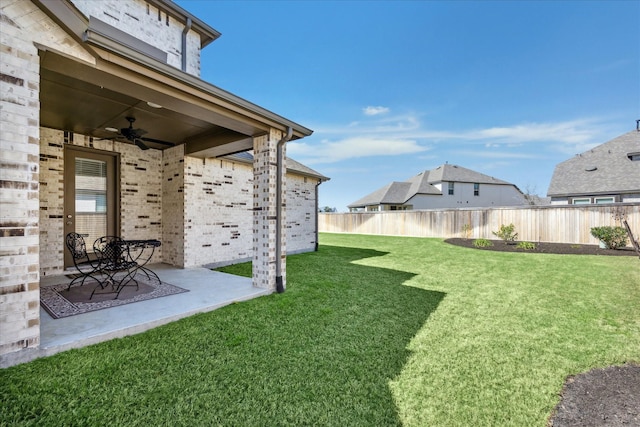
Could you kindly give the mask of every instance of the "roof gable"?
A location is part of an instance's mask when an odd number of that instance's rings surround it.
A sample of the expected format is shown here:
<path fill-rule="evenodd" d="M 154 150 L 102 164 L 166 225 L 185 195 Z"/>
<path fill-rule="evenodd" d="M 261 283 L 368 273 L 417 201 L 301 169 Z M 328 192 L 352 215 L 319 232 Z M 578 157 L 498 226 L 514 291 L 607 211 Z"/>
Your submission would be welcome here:
<path fill-rule="evenodd" d="M 442 191 L 433 185 L 443 182 L 453 182 L 476 183 L 502 185 L 509 185 L 517 188 L 514 184 L 455 165 L 446 164 L 438 167 L 432 170 L 422 172 L 403 182 L 392 182 L 347 206 L 351 208 L 384 204 L 404 204 L 410 199 L 419 194 L 431 195 L 442 195 Z"/>
<path fill-rule="evenodd" d="M 640 161 L 630 159 L 630 155 L 640 152 L 640 132 L 634 130 L 556 165 L 547 194 L 551 196 L 559 196 L 640 192 Z"/>
<path fill-rule="evenodd" d="M 429 183 L 450 182 L 481 183 L 487 184 L 512 185 L 514 184 L 480 173 L 460 166 L 449 164 L 445 164 L 434 169 L 429 172 Z"/>

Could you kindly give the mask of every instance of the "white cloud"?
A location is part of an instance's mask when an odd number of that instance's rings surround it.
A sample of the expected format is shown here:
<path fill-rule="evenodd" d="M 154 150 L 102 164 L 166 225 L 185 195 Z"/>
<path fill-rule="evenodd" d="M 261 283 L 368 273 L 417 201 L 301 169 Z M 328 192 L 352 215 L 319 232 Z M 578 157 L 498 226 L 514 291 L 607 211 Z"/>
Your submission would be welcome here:
<path fill-rule="evenodd" d="M 368 116 L 375 116 L 388 113 L 391 110 L 387 107 L 379 106 L 368 106 L 364 108 L 363 109 L 363 113 Z"/>
<path fill-rule="evenodd" d="M 391 156 L 418 153 L 429 150 L 429 147 L 422 146 L 414 140 L 404 139 L 382 138 L 368 137 L 362 136 L 360 137 L 347 138 L 340 140 L 324 140 L 317 144 L 311 144 L 303 142 L 291 142 L 287 144 L 287 154 L 308 164 L 329 163 L 355 158 L 378 156 Z"/>
<path fill-rule="evenodd" d="M 441 146 L 454 144 L 459 150 L 464 145 L 470 146 L 481 144 L 489 150 L 495 150 L 502 147 L 515 154 L 490 152 L 475 155 L 486 158 L 533 158 L 522 153 L 546 149 L 571 156 L 588 150 L 608 140 L 612 135 L 602 120 L 586 119 L 555 122 L 521 123 L 508 126 L 467 129 L 433 130 L 424 126 L 420 119 L 420 115 L 415 113 L 384 115 L 391 110 L 385 107 L 367 107 L 363 111 L 371 117 L 367 120 L 346 122 L 329 126 L 318 126 L 313 136 L 300 142 L 289 142 L 288 154 L 304 163 L 327 163 L 362 157 L 397 155 L 420 153 Z"/>
<path fill-rule="evenodd" d="M 451 151 L 453 154 L 467 156 L 475 158 L 503 159 L 537 159 L 541 157 L 534 154 L 530 154 L 519 152 L 518 153 L 514 152 L 487 151 L 460 150 Z"/>
<path fill-rule="evenodd" d="M 582 144 L 587 143 L 593 138 L 593 130 L 586 121 L 567 121 L 569 122 L 549 123 L 529 123 L 507 127 L 495 127 L 473 131 L 467 134 L 469 138 L 497 141 L 502 141 L 511 143 L 522 142 L 545 141 L 554 141 L 569 144 Z"/>

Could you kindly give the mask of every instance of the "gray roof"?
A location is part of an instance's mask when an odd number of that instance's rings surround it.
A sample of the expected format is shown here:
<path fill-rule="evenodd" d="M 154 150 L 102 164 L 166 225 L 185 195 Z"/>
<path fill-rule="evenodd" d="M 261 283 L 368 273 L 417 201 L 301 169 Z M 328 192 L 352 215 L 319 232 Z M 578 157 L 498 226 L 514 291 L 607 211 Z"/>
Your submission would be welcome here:
<path fill-rule="evenodd" d="M 640 154 L 640 132 L 634 130 L 558 164 L 554 171 L 547 194 L 549 196 L 559 197 L 604 194 L 640 193 L 640 161 L 631 161 L 629 154 Z"/>
<path fill-rule="evenodd" d="M 287 166 L 287 172 L 292 172 L 311 177 L 320 179 L 322 181 L 327 181 L 331 179 L 306 166 L 289 157 L 286 158 Z M 252 153 L 249 151 L 244 151 L 222 157 L 235 161 L 239 161 L 245 163 L 252 163 L 254 158 Z"/>
<path fill-rule="evenodd" d="M 392 182 L 347 206 L 350 208 L 386 204 L 402 204 L 411 198 L 418 194 L 442 195 L 441 191 L 433 185 L 442 182 L 453 182 L 476 183 L 503 185 L 514 185 L 505 181 L 468 169 L 456 165 L 444 164 L 432 170 L 422 172 L 415 176 L 403 182 Z"/>
<path fill-rule="evenodd" d="M 355 207 L 371 205 L 388 204 L 402 204 L 406 200 L 406 196 L 412 184 L 408 182 L 392 182 L 357 201 L 347 206 L 350 207 Z"/>
<path fill-rule="evenodd" d="M 455 165 L 446 164 L 429 171 L 429 183 L 444 182 L 453 182 L 476 183 L 511 185 L 511 183 L 459 166 Z"/>

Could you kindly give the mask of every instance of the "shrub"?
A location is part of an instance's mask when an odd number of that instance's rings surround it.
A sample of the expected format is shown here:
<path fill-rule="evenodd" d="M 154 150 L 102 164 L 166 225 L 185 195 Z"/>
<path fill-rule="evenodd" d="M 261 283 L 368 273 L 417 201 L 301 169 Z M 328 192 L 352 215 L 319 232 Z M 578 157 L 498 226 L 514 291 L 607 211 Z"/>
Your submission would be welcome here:
<path fill-rule="evenodd" d="M 536 248 L 536 244 L 532 242 L 528 242 L 522 241 L 518 243 L 516 247 L 519 249 L 530 250 L 535 250 Z"/>
<path fill-rule="evenodd" d="M 472 228 L 470 224 L 467 223 L 462 226 L 463 237 L 468 240 L 471 236 Z"/>
<path fill-rule="evenodd" d="M 475 241 L 474 239 L 473 245 L 474 247 L 479 248 L 489 247 L 493 246 L 493 243 L 490 241 L 486 239 L 476 239 Z"/>
<path fill-rule="evenodd" d="M 501 225 L 499 230 L 496 232 L 491 232 L 496 236 L 503 240 L 505 243 L 514 242 L 517 238 L 517 233 L 515 233 L 515 227 L 513 223 L 507 226 Z"/>
<path fill-rule="evenodd" d="M 596 238 L 603 242 L 607 248 L 612 249 L 617 249 L 627 246 L 628 236 L 627 232 L 625 228 L 621 227 L 601 226 L 603 227 L 591 227 L 591 235 Z"/>

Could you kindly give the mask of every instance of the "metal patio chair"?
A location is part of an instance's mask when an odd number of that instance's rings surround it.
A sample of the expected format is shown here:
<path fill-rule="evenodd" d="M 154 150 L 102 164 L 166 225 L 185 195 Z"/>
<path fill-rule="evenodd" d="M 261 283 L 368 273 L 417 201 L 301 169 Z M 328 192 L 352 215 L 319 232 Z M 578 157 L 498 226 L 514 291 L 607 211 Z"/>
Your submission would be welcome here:
<path fill-rule="evenodd" d="M 135 278 L 135 274 L 139 267 L 138 263 L 130 257 L 128 244 L 118 236 L 105 236 L 97 239 L 94 243 L 94 251 L 100 262 L 100 270 L 108 277 L 102 282 L 101 289 L 111 286 L 112 292 L 116 293 L 115 299 L 117 299 L 123 288 L 133 282 L 138 290 L 139 286 Z M 92 297 L 98 287 L 95 288 L 91 296 Z M 118 273 L 122 273 L 119 278 Z"/>
<path fill-rule="evenodd" d="M 83 236 L 77 233 L 73 232 L 66 235 L 66 245 L 72 256 L 73 262 L 78 274 L 69 284 L 67 290 L 69 290 L 76 282 L 80 281 L 80 286 L 84 285 L 85 281 L 89 278 L 100 284 L 102 283 L 101 272 L 101 263 L 99 259 L 91 260 L 88 253 L 87 254 L 86 245 Z"/>

